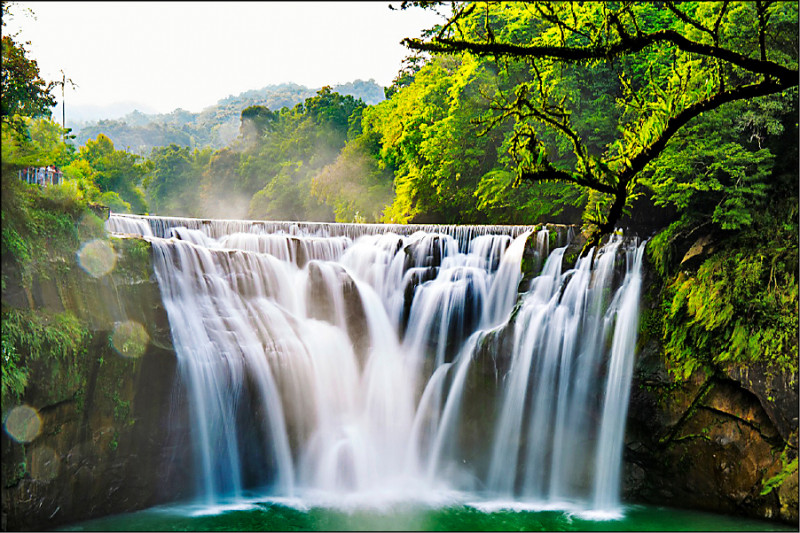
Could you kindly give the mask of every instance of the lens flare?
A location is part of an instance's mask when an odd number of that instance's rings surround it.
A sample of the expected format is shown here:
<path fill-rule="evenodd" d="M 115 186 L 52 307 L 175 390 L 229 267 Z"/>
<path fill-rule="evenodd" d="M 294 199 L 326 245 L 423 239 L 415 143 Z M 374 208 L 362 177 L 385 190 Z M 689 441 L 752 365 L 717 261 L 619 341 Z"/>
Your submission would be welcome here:
<path fill-rule="evenodd" d="M 105 231 L 104 225 L 102 221 L 92 213 L 84 213 L 80 218 L 76 226 L 78 231 L 78 234 L 81 240 L 95 239 L 104 235 Z"/>
<path fill-rule="evenodd" d="M 31 454 L 30 463 L 29 467 L 31 475 L 34 479 L 46 481 L 54 479 L 58 473 L 60 460 L 55 451 L 51 447 L 43 446 L 34 450 Z"/>
<path fill-rule="evenodd" d="M 84 244 L 78 253 L 78 263 L 87 273 L 96 278 L 102 277 L 112 271 L 116 263 L 116 254 L 110 243 L 101 239 L 95 239 Z"/>
<path fill-rule="evenodd" d="M 41 420 L 36 409 L 27 405 L 21 405 L 12 409 L 5 422 L 5 430 L 15 441 L 22 443 L 32 442 L 39 434 L 41 430 Z"/>
<path fill-rule="evenodd" d="M 144 327 L 136 321 L 130 320 L 116 323 L 112 335 L 112 344 L 114 348 L 120 355 L 130 358 L 137 358 L 144 354 L 150 339 L 148 334 Z"/>

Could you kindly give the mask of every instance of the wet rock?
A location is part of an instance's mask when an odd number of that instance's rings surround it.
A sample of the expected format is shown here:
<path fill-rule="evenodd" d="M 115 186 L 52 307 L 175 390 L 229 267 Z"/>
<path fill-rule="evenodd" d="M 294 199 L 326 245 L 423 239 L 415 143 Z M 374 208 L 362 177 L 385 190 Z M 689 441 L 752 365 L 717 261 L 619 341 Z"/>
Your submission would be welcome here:
<path fill-rule="evenodd" d="M 309 316 L 337 325 L 343 321 L 346 326 L 355 350 L 362 364 L 366 359 L 367 353 L 370 347 L 369 331 L 365 312 L 361 296 L 355 283 L 348 273 L 341 266 L 328 263 L 324 264 L 311 260 L 308 264 L 309 284 L 307 290 L 307 301 Z M 340 297 L 344 310 L 344 317 L 340 316 L 335 302 Z M 328 279 L 322 269 L 333 269 L 333 279 Z"/>
<path fill-rule="evenodd" d="M 771 369 L 762 362 L 754 362 L 744 366 L 730 366 L 724 370 L 727 376 L 755 395 L 763 408 L 784 439 L 788 440 L 790 435 L 798 426 L 798 380 L 796 374 L 789 374 Z"/>
<path fill-rule="evenodd" d="M 786 522 L 796 524 L 798 521 L 798 473 L 796 469 L 795 471 L 780 487 L 778 496 L 780 503 L 780 518 Z"/>
<path fill-rule="evenodd" d="M 685 254 L 680 263 L 680 267 L 684 269 L 695 269 L 713 252 L 714 248 L 712 236 L 709 234 L 699 237 Z"/>
<path fill-rule="evenodd" d="M 403 292 L 403 308 L 400 323 L 400 329 L 403 333 L 407 328 L 415 292 L 419 286 L 437 277 L 439 272 L 439 267 L 412 267 L 406 270 Z"/>

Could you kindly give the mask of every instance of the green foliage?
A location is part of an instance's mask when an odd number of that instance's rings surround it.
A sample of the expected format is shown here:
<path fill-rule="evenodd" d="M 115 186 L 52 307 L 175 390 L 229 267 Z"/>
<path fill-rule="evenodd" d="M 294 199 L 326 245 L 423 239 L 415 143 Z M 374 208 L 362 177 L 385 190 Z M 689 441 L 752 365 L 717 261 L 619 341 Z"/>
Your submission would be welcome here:
<path fill-rule="evenodd" d="M 487 173 L 482 177 L 474 194 L 478 201 L 477 207 L 481 212 L 486 213 L 488 219 L 496 223 L 515 224 L 552 222 L 574 223 L 578 217 L 576 215 L 586 202 L 586 194 L 573 184 L 549 183 L 532 184 L 528 182 L 517 183 L 517 176 L 512 170 L 497 169 Z"/>
<path fill-rule="evenodd" d="M 304 204 L 305 195 L 303 163 L 294 164 L 286 163 L 281 169 L 277 175 L 261 190 L 254 195 L 251 201 L 249 215 L 253 218 L 261 218 L 273 220 L 304 220 L 306 211 Z"/>
<path fill-rule="evenodd" d="M 35 119 L 17 116 L 14 124 L 2 121 L 2 130 L 3 163 L 5 167 L 21 168 L 28 166 L 46 166 L 55 165 L 60 167 L 70 161 L 74 153 L 74 147 L 64 142 L 65 131 L 57 124 L 48 119 L 40 118 Z"/>
<path fill-rule="evenodd" d="M 382 218 L 387 222 L 424 221 L 446 223 L 529 223 L 549 216 L 551 221 L 569 205 L 577 201 L 569 187 L 557 186 L 546 188 L 531 183 L 514 190 L 515 176 L 511 175 L 511 160 L 503 154 L 507 150 L 508 124 L 488 129 L 484 122 L 497 90 L 513 85 L 517 70 L 503 71 L 490 61 L 467 56 L 438 56 L 423 66 L 415 62 L 414 73 L 392 92 L 391 99 L 365 111 L 362 122 L 363 130 L 377 135 L 378 148 L 375 152 L 379 166 L 394 171 L 395 199 Z"/>
<path fill-rule="evenodd" d="M 754 212 L 769 193 L 766 181 L 773 166 L 771 151 L 761 144 L 763 131 L 775 136 L 781 128 L 775 118 L 785 106 L 751 105 L 755 96 L 782 100 L 797 87 L 797 3 L 707 2 L 674 4 L 589 2 L 481 3 L 454 3 L 447 23 L 426 33 L 423 38 L 403 41 L 412 51 L 437 53 L 429 64 L 454 53 L 461 62 L 478 59 L 501 65 L 509 83 L 498 85 L 490 111 L 479 119 L 491 129 L 510 131 L 503 150 L 512 158 L 508 167 L 522 180 L 575 184 L 586 191 L 584 221 L 589 234 L 588 247 L 619 224 L 643 192 L 638 183 L 645 178 L 654 197 L 650 205 L 682 208 L 711 203 L 709 218 L 721 229 L 733 230 L 751 225 Z M 482 205 L 487 206 L 511 179 L 494 167 L 484 174 Z M 725 110 L 727 120 L 740 113 L 739 127 L 713 128 L 716 113 Z M 409 89 L 418 82 L 428 65 L 418 72 Z M 754 132 L 749 141 L 742 138 L 744 128 Z M 671 144 L 671 154 L 661 154 Z M 758 138 L 758 149 L 749 145 Z M 755 110 L 742 113 L 747 105 Z"/>
<path fill-rule="evenodd" d="M 334 220 L 333 208 L 339 208 L 340 216 L 344 216 L 343 203 L 336 200 L 337 191 L 327 190 L 321 185 L 314 189 L 313 182 L 323 169 L 334 162 L 344 147 L 346 140 L 359 134 L 361 110 L 365 107 L 360 100 L 334 92 L 330 87 L 323 87 L 316 95 L 291 109 L 285 108 L 274 114 L 266 110 L 257 111 L 260 117 L 269 117 L 269 128 L 263 128 L 261 136 L 251 141 L 243 151 L 239 172 L 245 185 L 243 193 L 249 192 L 255 186 L 259 187 L 252 196 L 247 214 L 249 218 L 288 220 Z M 366 176 L 356 176 L 348 179 L 369 181 Z M 250 110 L 251 114 L 256 115 L 256 110 Z"/>
<path fill-rule="evenodd" d="M 676 376 L 687 379 L 695 368 L 742 364 L 759 361 L 780 372 L 798 372 L 798 272 L 797 207 L 782 217 L 761 216 L 752 229 L 728 241 L 723 248 L 705 260 L 695 273 L 681 272 L 669 281 L 662 300 L 664 351 Z"/>
<path fill-rule="evenodd" d="M 369 153 L 369 142 L 366 136 L 360 136 L 347 144 L 334 162 L 324 167 L 312 180 L 311 193 L 333 207 L 336 222 L 378 222 L 386 205 L 391 201 L 392 195 L 391 187 L 392 179 L 391 173 L 381 169 L 378 160 Z"/>
<path fill-rule="evenodd" d="M 781 454 L 781 461 L 782 467 L 781 471 L 774 476 L 768 479 L 762 480 L 762 488 L 760 492 L 761 496 L 768 494 L 774 490 L 779 489 L 786 479 L 798 470 L 798 457 L 795 456 L 794 458 L 790 460 L 787 453 L 789 449 L 788 445 Z"/>
<path fill-rule="evenodd" d="M 119 421 L 123 421 L 128 419 L 130 413 L 131 401 L 121 400 L 118 390 L 114 390 L 111 398 L 114 406 L 114 420 Z"/>
<path fill-rule="evenodd" d="M 151 168 L 150 161 L 143 161 L 141 157 L 122 150 L 116 150 L 112 141 L 102 133 L 94 140 L 89 140 L 80 150 L 76 158 L 64 171 L 66 176 L 86 183 L 85 190 L 89 191 L 89 199 L 110 207 L 113 211 L 143 213 L 147 212 L 147 205 L 144 194 L 141 188 Z M 97 192 L 93 191 L 92 185 L 96 186 Z"/>
<path fill-rule="evenodd" d="M 6 20 L 12 16 L 9 3 L 3 2 L 2 7 L 2 25 L 3 29 L 2 44 L 2 61 L 0 65 L 0 94 L 2 94 L 2 103 L 0 107 L 0 116 L 5 123 L 16 115 L 33 117 L 50 115 L 50 109 L 55 103 L 55 99 L 50 93 L 52 85 L 45 82 L 40 76 L 39 69 L 36 61 L 28 57 L 24 45 L 29 43 L 19 43 L 14 40 L 14 36 L 6 34 Z"/>
<path fill-rule="evenodd" d="M 67 390 L 73 389 L 79 385 L 82 377 L 80 372 L 69 371 L 61 372 L 62 367 L 69 369 L 79 365 L 91 338 L 86 324 L 69 312 L 50 314 L 42 311 L 9 309 L 2 309 L 2 350 L 3 366 L 2 389 L 2 400 L 5 405 L 19 401 L 28 383 L 32 366 L 38 363 L 47 367 L 49 376 L 44 376 L 45 381 L 58 378 L 57 382 L 52 382 L 56 388 Z"/>
<path fill-rule="evenodd" d="M 4 326 L 2 333 L 2 389 L 1 394 L 4 405 L 7 399 L 11 400 L 20 398 L 27 385 L 28 379 L 28 372 L 21 360 L 22 356 L 17 351 L 10 334 L 7 334 Z"/>
<path fill-rule="evenodd" d="M 240 117 L 243 110 L 256 107 L 278 110 L 285 107 L 291 108 L 316 94 L 316 90 L 300 85 L 288 83 L 268 86 L 221 99 L 214 105 L 195 113 L 180 109 L 165 114 L 146 114 L 139 111 L 134 111 L 117 120 L 103 120 L 76 125 L 76 143 L 81 146 L 101 134 L 108 136 L 116 145 L 139 155 L 146 156 L 155 148 L 175 144 L 191 150 L 209 148 L 216 150 L 225 148 L 235 141 L 238 134 L 244 134 Z M 351 96 L 371 105 L 383 100 L 382 89 L 373 81 L 356 81 L 334 86 L 332 90 L 342 95 Z"/>
<path fill-rule="evenodd" d="M 708 213 L 714 225 L 724 230 L 733 230 L 752 225 L 753 213 L 769 199 L 769 182 L 775 158 L 768 148 L 749 147 L 735 129 L 737 111 L 744 109 L 745 105 L 733 105 L 726 109 L 711 113 L 676 137 L 658 161 L 650 166 L 654 170 L 641 182 L 652 191 L 652 198 L 655 206 L 672 206 L 683 212 L 698 213 Z M 750 120 L 759 120 L 751 111 Z"/>
<path fill-rule="evenodd" d="M 210 152 L 193 151 L 188 148 L 173 144 L 168 146 L 153 149 L 149 159 L 152 166 L 151 172 L 143 181 L 150 204 L 156 213 L 177 216 L 199 216 L 198 209 L 198 189 L 204 156 L 209 156 Z"/>
<path fill-rule="evenodd" d="M 10 272 L 18 272 L 23 286 L 29 287 L 34 272 L 45 277 L 51 276 L 53 265 L 72 263 L 81 242 L 105 236 L 103 224 L 87 207 L 87 203 L 80 193 L 68 184 L 47 187 L 44 191 L 38 187 L 24 183 L 12 173 L 4 170 L 2 184 L 2 242 L 3 284 L 4 289 Z"/>
<path fill-rule="evenodd" d="M 241 130 L 243 138 L 256 140 L 263 136 L 268 131 L 272 130 L 277 119 L 278 115 L 265 106 L 251 106 L 242 110 L 241 115 Z"/>

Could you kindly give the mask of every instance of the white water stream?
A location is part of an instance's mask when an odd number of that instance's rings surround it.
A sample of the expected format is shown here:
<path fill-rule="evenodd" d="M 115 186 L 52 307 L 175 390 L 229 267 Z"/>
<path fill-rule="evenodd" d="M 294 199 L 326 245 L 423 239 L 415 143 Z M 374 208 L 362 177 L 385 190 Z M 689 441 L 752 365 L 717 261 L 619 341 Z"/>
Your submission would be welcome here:
<path fill-rule="evenodd" d="M 519 226 L 398 226 L 228 221 L 112 215 L 106 225 L 111 232 L 142 235 L 152 242 L 155 269 L 191 411 L 200 498 L 209 506 L 255 493 L 339 504 L 354 501 L 433 500 L 446 494 L 611 511 L 618 509 L 622 446 L 636 339 L 643 248 L 615 237 L 595 258 L 583 257 L 574 265 L 564 265 L 565 244 L 573 235 Z M 527 264 L 538 273 L 524 294 L 517 294 L 527 242 Z M 484 415 L 474 416 L 477 398 L 488 398 Z M 479 373 L 488 366 L 496 372 L 492 379 Z"/>

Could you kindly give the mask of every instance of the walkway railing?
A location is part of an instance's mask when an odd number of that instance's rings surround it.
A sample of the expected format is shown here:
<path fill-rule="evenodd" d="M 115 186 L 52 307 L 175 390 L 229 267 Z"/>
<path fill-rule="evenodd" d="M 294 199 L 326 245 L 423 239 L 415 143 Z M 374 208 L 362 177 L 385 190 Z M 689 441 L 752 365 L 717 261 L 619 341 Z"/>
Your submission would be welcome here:
<path fill-rule="evenodd" d="M 42 187 L 59 184 L 63 181 L 63 176 L 62 172 L 52 165 L 51 167 L 29 167 L 19 170 L 18 174 L 20 179 L 30 184 L 36 184 Z"/>

